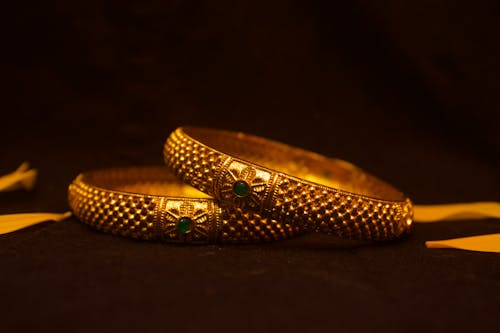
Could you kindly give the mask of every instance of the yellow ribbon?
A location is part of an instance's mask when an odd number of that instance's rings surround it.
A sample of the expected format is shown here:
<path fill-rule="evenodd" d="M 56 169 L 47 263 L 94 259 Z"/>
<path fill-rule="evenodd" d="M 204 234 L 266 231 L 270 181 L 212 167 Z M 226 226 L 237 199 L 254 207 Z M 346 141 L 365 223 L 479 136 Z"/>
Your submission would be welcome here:
<path fill-rule="evenodd" d="M 440 205 L 416 205 L 414 208 L 414 218 L 416 222 L 422 223 L 437 222 L 451 220 L 481 219 L 484 218 L 500 218 L 500 203 L 496 202 L 476 202 L 474 203 L 460 203 Z"/>
<path fill-rule="evenodd" d="M 465 220 L 491 218 L 500 218 L 500 203 L 496 202 L 476 202 L 474 203 L 459 203 L 440 205 L 418 205 L 414 207 L 414 214 L 415 222 L 422 223 L 429 223 L 453 220 Z M 433 241 L 428 241 L 424 244 L 429 248 L 450 248 L 474 251 L 500 253 L 500 234 L 485 235 Z"/>
<path fill-rule="evenodd" d="M 444 240 L 430 241 L 425 242 L 425 245 L 429 248 L 450 248 L 466 250 L 475 251 L 500 253 L 500 233 L 496 233 L 498 234 L 493 234 L 460 238 Z"/>
<path fill-rule="evenodd" d="M 21 189 L 28 190 L 32 190 L 35 184 L 37 175 L 37 169 L 29 169 L 29 162 L 24 162 L 15 171 L 4 176 L 0 177 L 0 191 L 11 191 Z"/>
<path fill-rule="evenodd" d="M 44 222 L 49 221 L 53 221 L 57 222 L 62 221 L 70 217 L 72 214 L 71 212 L 67 212 L 62 214 L 50 213 L 28 213 L 14 214 L 0 215 L 0 234 L 4 234 L 16 231 L 20 229 L 24 228 Z"/>
<path fill-rule="evenodd" d="M 0 215 L 0 234 L 5 234 L 30 226 L 49 221 L 61 221 L 71 216 L 71 212 L 67 212 L 62 214 L 48 213 L 26 213 L 16 214 Z M 25 190 L 29 191 L 33 189 L 35 185 L 37 176 L 37 169 L 30 169 L 28 162 L 24 162 L 13 172 L 0 177 L 0 192 L 19 190 Z"/>

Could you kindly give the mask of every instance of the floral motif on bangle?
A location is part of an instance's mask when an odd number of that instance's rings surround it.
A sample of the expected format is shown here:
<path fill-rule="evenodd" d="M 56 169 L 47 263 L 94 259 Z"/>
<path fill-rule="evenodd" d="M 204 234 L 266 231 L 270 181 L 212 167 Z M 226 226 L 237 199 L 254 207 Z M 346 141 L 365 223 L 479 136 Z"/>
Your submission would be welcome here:
<path fill-rule="evenodd" d="M 180 240 L 199 240 L 208 238 L 208 225 L 207 227 L 208 214 L 207 210 L 198 208 L 198 210 L 191 202 L 183 202 L 172 207 L 166 211 L 166 223 L 164 233 L 168 238 L 176 238 Z"/>
<path fill-rule="evenodd" d="M 260 207 L 262 202 L 267 183 L 267 181 L 257 175 L 256 169 L 249 166 L 247 166 L 241 169 L 237 168 L 230 168 L 225 174 L 221 190 L 221 196 L 223 201 L 229 201 L 238 207 L 242 208 L 247 206 L 251 208 L 256 208 Z"/>

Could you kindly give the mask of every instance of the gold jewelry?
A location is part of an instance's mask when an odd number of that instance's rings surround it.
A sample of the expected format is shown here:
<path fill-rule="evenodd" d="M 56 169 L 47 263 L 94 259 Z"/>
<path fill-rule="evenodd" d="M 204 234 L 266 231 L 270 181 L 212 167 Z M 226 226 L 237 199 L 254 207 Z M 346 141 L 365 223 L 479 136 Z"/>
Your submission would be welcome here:
<path fill-rule="evenodd" d="M 262 217 L 258 214 L 231 207 L 221 208 L 215 200 L 177 180 L 165 167 L 133 167 L 93 171 L 81 174 L 70 184 L 68 191 L 69 203 L 75 215 L 83 222 L 101 231 L 134 238 L 172 242 L 205 243 L 236 243 L 279 240 L 299 234 L 299 228 L 288 224 L 283 224 L 275 220 Z"/>
<path fill-rule="evenodd" d="M 370 240 L 387 240 L 397 238 L 411 231 L 413 222 L 412 202 L 398 190 L 347 162 L 329 158 L 297 148 L 247 134 L 202 128 L 184 127 L 176 129 L 167 139 L 164 149 L 164 156 L 167 166 L 182 180 L 203 192 L 215 197 L 222 204 L 255 212 L 263 216 L 280 221 L 283 225 L 316 230 L 346 238 Z"/>

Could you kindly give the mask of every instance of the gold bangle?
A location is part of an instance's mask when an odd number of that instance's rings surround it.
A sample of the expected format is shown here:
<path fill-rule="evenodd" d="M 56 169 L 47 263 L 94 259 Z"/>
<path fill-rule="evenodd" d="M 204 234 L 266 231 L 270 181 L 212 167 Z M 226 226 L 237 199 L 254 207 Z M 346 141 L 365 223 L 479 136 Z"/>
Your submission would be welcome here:
<path fill-rule="evenodd" d="M 326 157 L 280 143 L 246 134 L 205 128 L 183 127 L 176 130 L 169 136 L 164 147 L 164 158 L 167 165 L 180 179 L 203 192 L 214 197 L 224 205 L 241 208 L 281 222 L 285 225 L 325 232 L 345 238 L 367 240 L 388 240 L 397 238 L 411 231 L 413 222 L 412 202 L 404 195 L 393 187 L 347 162 Z"/>
<path fill-rule="evenodd" d="M 70 185 L 68 191 L 69 203 L 76 217 L 97 230 L 122 236 L 148 240 L 160 240 L 169 242 L 198 243 L 239 243 L 280 240 L 299 234 L 299 228 L 277 222 L 276 220 L 264 218 L 258 214 L 231 207 L 221 208 L 215 200 L 176 179 L 165 167 L 132 167 L 92 171 L 78 175 Z"/>

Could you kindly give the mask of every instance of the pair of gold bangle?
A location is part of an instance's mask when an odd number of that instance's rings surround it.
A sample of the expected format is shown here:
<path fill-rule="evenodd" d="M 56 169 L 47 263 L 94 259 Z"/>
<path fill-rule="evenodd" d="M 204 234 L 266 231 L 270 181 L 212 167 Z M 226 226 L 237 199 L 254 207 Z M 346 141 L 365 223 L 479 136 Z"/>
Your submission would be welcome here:
<path fill-rule="evenodd" d="M 182 127 L 174 131 L 167 140 L 164 147 L 165 167 L 133 167 L 92 171 L 78 175 L 68 188 L 69 203 L 75 215 L 83 222 L 103 232 L 140 239 L 188 243 L 241 243 L 280 240 L 309 231 L 319 231 L 347 239 L 384 241 L 398 238 L 411 232 L 413 221 L 413 212 L 411 200 L 393 187 L 347 162 L 326 157 L 280 143 L 246 134 L 194 127 Z"/>

